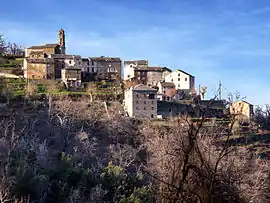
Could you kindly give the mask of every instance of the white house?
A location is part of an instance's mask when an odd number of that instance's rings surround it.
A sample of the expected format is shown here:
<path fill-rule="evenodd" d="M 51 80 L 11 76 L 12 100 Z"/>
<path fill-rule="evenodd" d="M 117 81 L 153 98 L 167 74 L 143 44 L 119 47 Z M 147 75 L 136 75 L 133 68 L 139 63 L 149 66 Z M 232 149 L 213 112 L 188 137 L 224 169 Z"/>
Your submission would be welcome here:
<path fill-rule="evenodd" d="M 184 71 L 180 70 L 177 70 L 172 72 L 165 77 L 165 82 L 170 82 L 174 83 L 176 91 L 177 90 L 184 90 L 185 92 L 189 92 L 194 89 L 195 85 L 195 77 L 188 73 Z"/>

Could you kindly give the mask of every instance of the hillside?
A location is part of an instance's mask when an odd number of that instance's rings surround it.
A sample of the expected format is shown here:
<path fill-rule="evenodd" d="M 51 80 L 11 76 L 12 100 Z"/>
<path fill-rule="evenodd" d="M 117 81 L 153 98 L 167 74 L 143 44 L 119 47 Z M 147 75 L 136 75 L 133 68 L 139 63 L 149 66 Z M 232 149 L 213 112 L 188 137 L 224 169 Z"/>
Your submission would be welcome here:
<path fill-rule="evenodd" d="M 5 192 L 5 199 L 16 200 L 22 199 L 32 202 L 152 202 L 168 202 L 172 198 L 177 202 L 183 201 L 192 202 L 196 201 L 208 202 L 209 198 L 216 202 L 226 201 L 231 202 L 246 202 L 252 199 L 256 202 L 266 202 L 269 197 L 269 161 L 260 158 L 253 152 L 244 148 L 235 147 L 231 140 L 235 138 L 228 131 L 228 126 L 222 123 L 210 127 L 192 124 L 188 118 L 181 118 L 173 120 L 152 122 L 145 120 L 134 120 L 123 116 L 122 108 L 118 102 L 113 102 L 105 106 L 104 102 L 91 102 L 86 98 L 74 99 L 64 96 L 37 100 L 32 98 L 12 100 L 8 106 L 0 106 L 0 153 L 2 160 L 0 167 L 2 172 L 1 193 Z M 183 191 L 183 197 L 178 193 Z"/>

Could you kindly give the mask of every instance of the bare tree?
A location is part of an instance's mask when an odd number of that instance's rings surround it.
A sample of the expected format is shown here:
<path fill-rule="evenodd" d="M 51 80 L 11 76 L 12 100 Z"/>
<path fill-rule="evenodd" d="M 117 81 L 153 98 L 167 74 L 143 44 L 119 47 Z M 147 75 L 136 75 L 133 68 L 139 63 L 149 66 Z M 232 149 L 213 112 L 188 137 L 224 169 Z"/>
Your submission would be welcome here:
<path fill-rule="evenodd" d="M 242 152 L 235 148 L 231 145 L 232 137 L 231 129 L 235 120 L 233 116 L 229 123 L 225 121 L 211 127 L 205 127 L 206 120 L 204 114 L 200 122 L 194 123 L 186 116 L 175 119 L 173 123 L 171 121 L 169 126 L 162 126 L 155 124 L 150 124 L 143 126 L 142 132 L 146 139 L 146 144 L 149 151 L 149 160 L 146 169 L 151 177 L 156 181 L 159 188 L 159 202 L 242 202 L 248 201 L 263 202 L 267 199 L 267 178 L 269 174 L 266 167 L 270 164 L 257 162 L 250 157 L 246 152 Z M 256 192 L 252 190 L 256 184 Z"/>

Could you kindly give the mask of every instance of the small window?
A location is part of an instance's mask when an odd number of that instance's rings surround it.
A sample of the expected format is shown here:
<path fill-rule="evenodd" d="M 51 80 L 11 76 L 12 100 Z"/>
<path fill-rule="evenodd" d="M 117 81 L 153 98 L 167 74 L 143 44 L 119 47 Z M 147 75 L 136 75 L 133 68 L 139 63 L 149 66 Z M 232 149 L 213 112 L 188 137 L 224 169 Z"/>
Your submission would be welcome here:
<path fill-rule="evenodd" d="M 187 78 L 185 78 L 185 81 L 187 81 Z"/>
<path fill-rule="evenodd" d="M 163 93 L 165 94 L 166 92 L 164 89 Z"/>
<path fill-rule="evenodd" d="M 180 73 L 178 73 L 179 78 L 180 77 Z"/>
<path fill-rule="evenodd" d="M 81 65 L 81 62 L 80 62 L 77 64 Z"/>
<path fill-rule="evenodd" d="M 92 68 L 92 72 L 95 72 L 94 69 L 95 68 Z"/>
<path fill-rule="evenodd" d="M 146 110 L 146 107 L 144 107 L 144 110 Z"/>
<path fill-rule="evenodd" d="M 173 82 L 173 79 L 171 79 L 171 82 Z"/>
<path fill-rule="evenodd" d="M 87 62 L 87 65 L 89 65 L 89 62 Z"/>
<path fill-rule="evenodd" d="M 137 96 L 136 94 L 137 98 L 139 97 L 138 93 Z"/>
<path fill-rule="evenodd" d="M 178 81 L 180 81 L 180 78 L 178 78 Z"/>
<path fill-rule="evenodd" d="M 136 110 L 139 110 L 139 107 L 136 107 Z"/>
<path fill-rule="evenodd" d="M 165 98 L 167 97 L 163 96 L 163 100 L 165 100 Z"/>
<path fill-rule="evenodd" d="M 167 97 L 167 100 L 170 100 L 170 97 Z"/>
<path fill-rule="evenodd" d="M 35 55 L 32 55 L 33 58 Z"/>
<path fill-rule="evenodd" d="M 69 64 L 71 64 L 71 61 L 69 61 Z"/>
<path fill-rule="evenodd" d="M 169 109 L 169 112 L 171 112 L 171 109 Z"/>
<path fill-rule="evenodd" d="M 155 115 L 151 114 L 151 118 L 154 118 L 154 116 Z"/>
<path fill-rule="evenodd" d="M 154 104 L 154 101 L 152 101 L 152 104 Z"/>
<path fill-rule="evenodd" d="M 180 88 L 180 84 L 178 84 L 178 88 Z"/>
<path fill-rule="evenodd" d="M 146 104 L 146 101 L 144 101 L 144 104 Z"/>
<path fill-rule="evenodd" d="M 92 65 L 94 65 L 94 62 L 92 62 Z"/>
<path fill-rule="evenodd" d="M 139 104 L 138 100 L 137 102 L 136 100 L 136 104 Z"/>
<path fill-rule="evenodd" d="M 154 110 L 154 107 L 151 107 L 152 110 Z"/>

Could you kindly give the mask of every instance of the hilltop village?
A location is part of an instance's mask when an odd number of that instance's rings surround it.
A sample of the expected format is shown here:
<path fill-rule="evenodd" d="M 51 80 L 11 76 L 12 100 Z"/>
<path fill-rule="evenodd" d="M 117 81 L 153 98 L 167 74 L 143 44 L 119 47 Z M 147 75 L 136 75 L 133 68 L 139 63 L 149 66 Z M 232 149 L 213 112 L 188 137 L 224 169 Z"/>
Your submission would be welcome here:
<path fill-rule="evenodd" d="M 35 82 L 40 86 L 43 81 L 55 81 L 62 84 L 66 93 L 89 94 L 103 100 L 109 100 L 109 95 L 113 95 L 121 102 L 127 116 L 138 118 L 145 118 L 149 119 L 160 118 L 167 118 L 187 113 L 191 116 L 196 117 L 200 117 L 201 110 L 197 109 L 194 110 L 193 103 L 199 103 L 201 108 L 207 108 L 211 102 L 211 107 L 208 111 L 208 117 L 222 117 L 228 113 L 225 102 L 221 99 L 213 101 L 204 99 L 207 91 L 207 87 L 199 86 L 198 92 L 195 87 L 195 76 L 185 70 L 178 69 L 173 71 L 167 67 L 153 66 L 146 60 L 135 60 L 123 61 L 118 57 L 104 57 L 106 56 L 84 58 L 79 55 L 69 54 L 66 53 L 66 48 L 65 31 L 61 28 L 58 33 L 58 43 L 37 45 L 26 48 L 23 55 L 17 56 L 1 56 L 0 67 L 4 66 L 8 59 L 13 57 L 13 61 L 20 61 L 16 67 L 0 68 L 0 77 L 14 79 L 23 79 L 29 82 Z M 230 111 L 244 114 L 247 118 L 251 118 L 253 114 L 253 106 L 247 102 L 243 101 L 235 107 L 231 106 Z"/>

